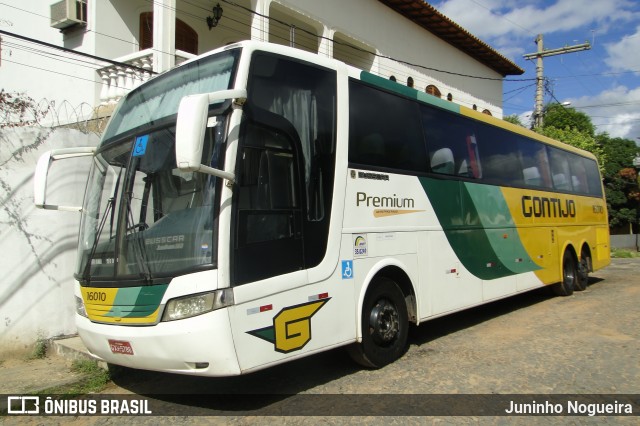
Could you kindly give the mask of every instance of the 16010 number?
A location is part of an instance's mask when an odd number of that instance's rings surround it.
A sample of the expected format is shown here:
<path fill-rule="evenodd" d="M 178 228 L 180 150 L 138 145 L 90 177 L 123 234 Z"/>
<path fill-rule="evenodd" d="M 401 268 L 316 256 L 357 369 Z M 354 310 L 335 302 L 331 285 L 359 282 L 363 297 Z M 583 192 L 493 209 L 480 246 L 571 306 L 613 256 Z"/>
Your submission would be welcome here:
<path fill-rule="evenodd" d="M 102 302 L 106 301 L 107 296 L 105 292 L 100 292 L 94 291 L 96 292 L 90 292 L 86 293 L 87 301 L 102 301 Z"/>

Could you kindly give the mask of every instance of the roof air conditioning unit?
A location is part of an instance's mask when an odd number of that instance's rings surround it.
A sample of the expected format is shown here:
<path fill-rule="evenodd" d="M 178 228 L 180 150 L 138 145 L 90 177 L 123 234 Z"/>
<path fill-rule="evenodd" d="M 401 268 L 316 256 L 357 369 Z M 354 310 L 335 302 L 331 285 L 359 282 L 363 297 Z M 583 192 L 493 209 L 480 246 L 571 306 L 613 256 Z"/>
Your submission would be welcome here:
<path fill-rule="evenodd" d="M 62 0 L 51 5 L 50 10 L 51 22 L 49 26 L 62 30 L 78 25 L 86 25 L 87 8 L 87 4 L 86 0 Z"/>

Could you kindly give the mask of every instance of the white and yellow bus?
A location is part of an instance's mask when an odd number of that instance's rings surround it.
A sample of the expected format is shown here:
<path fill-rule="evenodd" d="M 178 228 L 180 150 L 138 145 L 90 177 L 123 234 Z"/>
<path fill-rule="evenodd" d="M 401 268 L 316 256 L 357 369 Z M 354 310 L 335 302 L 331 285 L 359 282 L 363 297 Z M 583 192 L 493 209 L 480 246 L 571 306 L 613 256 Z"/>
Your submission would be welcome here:
<path fill-rule="evenodd" d="M 35 202 L 40 208 L 62 208 L 46 203 L 47 170 L 53 161 L 87 154 L 93 162 L 82 207 L 75 292 L 78 332 L 91 353 L 109 363 L 144 369 L 207 376 L 239 375 L 340 346 L 348 346 L 354 358 L 367 367 L 381 367 L 400 357 L 406 349 L 408 326 L 549 284 L 564 296 L 586 287 L 589 273 L 610 263 L 606 205 L 597 163 L 592 155 L 493 118 L 326 58 L 286 47 L 255 42 L 242 42 L 194 59 L 134 89 L 120 102 L 97 148 L 54 150 L 41 157 L 35 177 Z"/>

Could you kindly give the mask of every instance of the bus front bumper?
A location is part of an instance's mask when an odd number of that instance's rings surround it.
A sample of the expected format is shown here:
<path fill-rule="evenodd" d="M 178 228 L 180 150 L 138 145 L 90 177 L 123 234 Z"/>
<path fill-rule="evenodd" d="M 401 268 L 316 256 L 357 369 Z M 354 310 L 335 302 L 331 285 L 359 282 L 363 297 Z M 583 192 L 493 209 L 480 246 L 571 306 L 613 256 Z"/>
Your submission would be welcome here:
<path fill-rule="evenodd" d="M 127 326 L 92 323 L 88 318 L 76 314 L 76 321 L 80 337 L 92 355 L 109 363 L 133 368 L 192 375 L 213 376 L 225 376 L 240 375 L 240 370 L 233 342 L 227 309 L 221 309 L 209 313 L 186 319 L 160 323 L 152 326 Z"/>

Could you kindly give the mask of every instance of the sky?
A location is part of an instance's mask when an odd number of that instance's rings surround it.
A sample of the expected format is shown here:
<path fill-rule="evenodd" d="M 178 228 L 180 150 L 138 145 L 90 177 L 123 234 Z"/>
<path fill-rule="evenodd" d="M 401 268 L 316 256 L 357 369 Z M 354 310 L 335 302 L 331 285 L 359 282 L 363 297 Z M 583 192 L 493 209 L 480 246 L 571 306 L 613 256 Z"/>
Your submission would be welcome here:
<path fill-rule="evenodd" d="M 598 133 L 607 132 L 610 136 L 630 139 L 640 144 L 640 0 L 430 0 L 431 5 L 514 62 L 526 72 L 520 76 L 508 76 L 504 84 L 503 106 L 504 116 L 517 114 L 523 123 L 528 124 L 534 107 L 535 93 L 535 81 L 516 81 L 536 78 L 536 61 L 524 59 L 522 55 L 537 52 L 536 35 L 543 34 L 544 49 L 554 49 L 589 42 L 592 49 L 578 52 L 544 58 L 544 76 L 549 80 L 551 93 L 545 92 L 544 102 L 570 102 L 572 107 L 589 115 Z"/>

